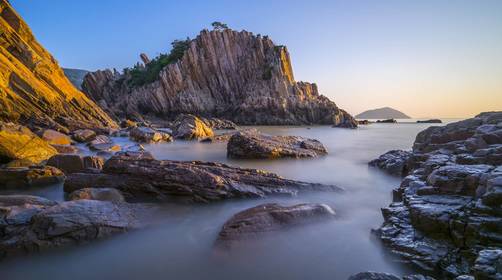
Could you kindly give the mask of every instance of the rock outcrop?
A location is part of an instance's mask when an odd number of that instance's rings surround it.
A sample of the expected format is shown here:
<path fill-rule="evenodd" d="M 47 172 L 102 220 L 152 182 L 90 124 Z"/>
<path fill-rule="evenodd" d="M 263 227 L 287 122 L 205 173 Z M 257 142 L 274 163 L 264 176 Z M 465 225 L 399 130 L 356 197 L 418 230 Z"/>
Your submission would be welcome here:
<path fill-rule="evenodd" d="M 55 167 L 64 171 L 65 174 L 69 174 L 73 173 L 82 172 L 88 169 L 103 169 L 104 161 L 101 157 L 97 156 L 83 156 L 76 154 L 59 154 L 52 157 L 47 161 L 47 165 Z"/>
<path fill-rule="evenodd" d="M 203 117 L 216 117 L 226 119 L 239 124 L 281 125 L 328 124 L 343 127 L 357 127 L 357 122 L 348 113 L 338 108 L 335 103 L 319 93 L 316 84 L 295 81 L 288 51 L 285 46 L 277 46 L 266 36 L 256 36 L 246 31 L 237 32 L 229 29 L 208 31 L 204 29 L 195 39 L 190 41 L 184 54 L 179 60 L 164 67 L 154 82 L 139 86 L 131 86 L 131 73 L 126 71 L 122 74 L 108 70 L 90 73 L 84 78 L 83 91 L 110 113 L 119 117 L 135 119 L 139 115 L 143 117 L 160 117 L 173 120 L 180 114 L 192 114 Z"/>
<path fill-rule="evenodd" d="M 407 151 L 397 150 L 392 150 L 382 155 L 378 158 L 369 162 L 369 165 L 382 169 L 391 174 L 400 176 L 404 174 L 407 174 L 409 166 L 409 161 L 411 157 L 412 153 Z"/>
<path fill-rule="evenodd" d="M 431 127 L 419 133 L 416 138 L 412 153 L 403 152 L 401 155 L 408 160 L 400 160 L 400 156 L 394 158 L 387 156 L 389 163 L 395 162 L 390 170 L 401 171 L 406 176 L 399 187 L 394 192 L 394 203 L 382 210 L 385 222 L 376 232 L 383 242 L 397 255 L 426 271 L 440 275 L 442 279 L 450 279 L 467 274 L 474 275 L 478 279 L 497 279 L 502 273 L 501 258 L 494 251 L 500 251 L 502 244 L 502 112 L 482 113 L 474 118 L 438 127 Z M 483 264 L 499 262 L 488 270 Z M 388 163 L 377 166 L 388 166 Z"/>
<path fill-rule="evenodd" d="M 284 179 L 275 174 L 259 170 L 238 168 L 219 163 L 194 161 L 188 162 L 164 160 L 155 160 L 148 152 L 121 152 L 106 161 L 101 173 L 78 173 L 70 174 L 64 183 L 64 190 L 69 193 L 79 189 L 88 188 L 115 188 L 121 191 L 127 200 L 132 202 L 141 201 L 161 201 L 178 200 L 192 202 L 208 202 L 234 198 L 258 198 L 276 194 L 294 195 L 299 192 L 314 191 L 341 191 L 336 186 L 301 182 Z"/>
<path fill-rule="evenodd" d="M 0 121 L 0 163 L 6 163 L 13 160 L 26 160 L 35 163 L 39 163 L 49 158 L 57 153 L 56 149 L 35 134 L 29 129 L 23 126 L 10 123 L 4 123 Z"/>
<path fill-rule="evenodd" d="M 278 204 L 262 204 L 238 213 L 229 219 L 223 226 L 214 245 L 219 249 L 230 249 L 244 242 L 259 238 L 259 236 L 268 233 L 275 232 L 302 225 L 322 220 L 330 219 L 335 217 L 335 211 L 330 207 L 323 204 L 301 204 L 290 206 L 282 206 Z"/>
<path fill-rule="evenodd" d="M 173 141 L 173 140 L 170 134 L 147 127 L 133 127 L 129 132 L 129 137 L 133 140 L 137 142 L 144 143 L 152 143 L 165 142 L 169 142 Z"/>
<path fill-rule="evenodd" d="M 172 128 L 174 137 L 180 139 L 190 140 L 195 139 L 200 139 L 214 136 L 212 129 L 208 126 L 199 118 L 193 115 L 180 115 L 174 122 Z"/>
<path fill-rule="evenodd" d="M 401 278 L 393 274 L 380 272 L 374 272 L 368 271 L 370 272 L 363 272 L 355 274 L 349 277 L 348 280 L 435 280 L 435 278 L 418 274 L 414 275 L 405 276 Z M 467 280 L 469 279 L 464 279 Z"/>
<path fill-rule="evenodd" d="M 255 129 L 250 129 L 248 130 L 240 131 L 232 135 L 229 140 L 227 146 L 227 155 L 229 158 L 242 159 L 265 159 L 288 158 L 316 157 L 327 154 L 327 150 L 318 140 L 295 136 L 272 136 L 263 134 Z"/>
<path fill-rule="evenodd" d="M 59 169 L 49 166 L 30 166 L 28 167 L 14 167 L 0 168 L 0 189 L 7 188 L 20 188 L 27 187 L 40 186 L 54 184 L 62 182 L 66 176 Z"/>
<path fill-rule="evenodd" d="M 89 200 L 80 200 L 58 203 L 41 198 L 30 196 L 0 196 L 0 245 L 0 259 L 13 256 L 44 251 L 52 248 L 89 243 L 94 240 L 101 239 L 137 228 L 141 224 L 137 221 L 135 208 L 124 203 L 120 204 L 105 201 Z"/>
<path fill-rule="evenodd" d="M 73 192 L 68 196 L 70 200 L 79 200 L 83 199 L 92 200 L 108 201 L 116 203 L 125 202 L 125 200 L 121 193 L 117 189 L 107 188 L 83 188 L 85 189 L 80 189 Z"/>
<path fill-rule="evenodd" d="M 67 132 L 80 127 L 113 127 L 117 124 L 100 108 L 84 94 L 76 89 L 66 77 L 54 58 L 38 43 L 27 25 L 6 0 L 0 0 L 0 121 L 10 121 L 31 126 L 47 127 Z"/>

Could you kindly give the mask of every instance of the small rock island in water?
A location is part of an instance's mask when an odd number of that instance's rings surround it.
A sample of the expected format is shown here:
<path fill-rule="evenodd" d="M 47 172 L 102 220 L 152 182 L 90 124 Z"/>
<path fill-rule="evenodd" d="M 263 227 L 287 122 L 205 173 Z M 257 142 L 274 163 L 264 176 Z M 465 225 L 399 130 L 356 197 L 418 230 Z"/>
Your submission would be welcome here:
<path fill-rule="evenodd" d="M 189 238 L 189 243 L 181 250 L 161 242 L 155 246 L 178 257 L 180 266 L 200 267 L 201 274 L 189 278 L 198 279 L 207 272 L 208 278 L 232 279 L 238 255 L 249 257 L 244 263 L 260 263 L 260 257 L 251 258 L 255 249 L 271 247 L 269 254 L 274 256 L 275 245 L 282 242 L 290 250 L 282 255 L 289 263 L 291 275 L 299 276 L 304 264 L 310 267 L 309 275 L 316 279 L 316 264 L 330 262 L 326 267 L 337 265 L 345 279 L 502 279 L 502 112 L 489 112 L 443 125 L 440 119 L 418 120 L 410 132 L 394 120 L 410 117 L 389 107 L 362 112 L 355 118 L 395 124 L 357 128 L 371 121 L 357 120 L 321 92 L 316 84 L 295 80 L 290 54 L 285 46 L 276 44 L 268 36 L 233 30 L 221 22 L 214 22 L 211 30 L 204 29 L 193 39 L 173 41 L 171 52 L 150 58 L 142 52 L 138 64 L 119 72 L 115 69 L 91 71 L 61 68 L 56 60 L 37 40 L 26 23 L 7 0 L 0 1 L 0 275 L 22 273 L 11 267 L 29 265 L 26 260 L 54 261 L 53 255 L 69 256 L 91 242 L 96 250 L 113 250 L 120 240 L 117 235 L 137 241 L 129 243 L 150 246 L 138 235 L 195 224 L 194 229 L 160 238 L 177 243 Z M 393 137 L 418 133 L 411 150 L 394 149 L 369 162 L 368 143 L 385 143 L 375 149 L 380 153 L 398 143 Z M 376 267 L 391 271 L 373 272 L 374 266 L 365 266 L 369 258 L 364 252 L 343 269 L 337 262 L 361 248 L 366 252 L 379 249 L 388 254 L 376 262 Z M 132 254 L 135 265 L 144 265 L 140 252 L 127 247 L 119 255 Z M 381 210 L 370 202 L 379 199 L 384 196 L 381 221 L 373 214 Z M 247 276 L 239 274 L 246 279 L 259 279 L 262 275 L 257 267 Z M 320 241 L 327 250 L 308 258 Z M 263 268 L 267 277 L 284 268 L 273 263 L 273 272 Z M 365 209 L 367 216 L 351 216 L 356 208 Z M 333 239 L 348 237 L 352 243 L 340 244 Z M 100 270 L 91 263 L 84 273 Z M 317 239 L 317 234 L 325 232 L 331 238 Z M 351 181 L 355 173 L 359 178 L 355 189 Z M 109 277 L 119 277 L 116 271 L 107 271 Z M 374 237 L 381 242 L 374 244 L 366 241 Z M 385 195 L 393 186 L 392 200 Z"/>

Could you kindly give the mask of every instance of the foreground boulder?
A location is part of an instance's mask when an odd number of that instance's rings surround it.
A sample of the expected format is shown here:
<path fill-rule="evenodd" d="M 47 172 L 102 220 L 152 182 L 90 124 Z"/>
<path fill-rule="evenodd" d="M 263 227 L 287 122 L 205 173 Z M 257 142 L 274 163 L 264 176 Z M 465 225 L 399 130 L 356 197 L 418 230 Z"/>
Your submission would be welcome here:
<path fill-rule="evenodd" d="M 275 194 L 283 194 L 294 195 L 299 192 L 310 191 L 340 191 L 336 186 L 301 182 L 284 179 L 275 174 L 259 170 L 238 168 L 219 163 L 194 161 L 183 162 L 185 161 L 155 160 L 148 152 L 121 152 L 109 159 L 105 164 L 101 173 L 94 174 L 84 173 L 78 173 L 70 174 L 65 182 L 64 191 L 69 192 L 84 188 L 115 188 L 121 191 L 128 201 L 155 201 L 180 200 L 194 202 L 207 202 L 233 198 L 263 197 Z"/>
<path fill-rule="evenodd" d="M 129 133 L 129 137 L 133 140 L 137 142 L 144 143 L 152 143 L 165 142 L 169 142 L 173 141 L 172 136 L 167 133 L 153 129 L 154 128 L 144 127 L 135 127 L 131 129 Z"/>
<path fill-rule="evenodd" d="M 201 118 L 201 119 L 206 125 L 212 129 L 219 130 L 232 130 L 237 129 L 237 125 L 233 122 L 228 120 L 216 118 Z"/>
<path fill-rule="evenodd" d="M 89 200 L 80 200 L 58 203 L 31 196 L 0 196 L 0 235 L 0 259 L 7 257 L 43 251 L 47 249 L 72 245 L 84 244 L 94 240 L 101 239 L 117 234 L 126 232 L 140 226 L 136 216 L 135 208 L 127 204 L 117 204 L 105 201 Z"/>
<path fill-rule="evenodd" d="M 49 158 L 57 153 L 56 149 L 51 146 L 45 141 L 32 132 L 31 130 L 23 126 L 9 123 L 0 122 L 0 163 L 6 163 L 12 160 L 23 159 L 28 160 L 34 163 L 38 163 Z"/>
<path fill-rule="evenodd" d="M 126 201 L 125 200 L 121 193 L 117 189 L 107 188 L 85 188 L 83 189 L 77 190 L 73 192 L 69 195 L 69 200 L 79 200 L 84 199 L 93 200 L 108 201 L 117 203 Z"/>
<path fill-rule="evenodd" d="M 59 169 L 49 166 L 45 166 L 41 167 L 37 166 L 30 166 L 27 167 L 0 168 L 0 189 L 5 188 L 16 188 L 27 187 L 40 186 L 54 184 L 62 182 L 66 176 Z"/>
<path fill-rule="evenodd" d="M 193 115 L 180 115 L 175 121 L 173 125 L 172 132 L 173 130 L 173 136 L 176 138 L 188 140 L 196 139 L 200 139 L 208 137 L 212 137 L 214 134 L 211 128 L 206 125 L 202 120 L 197 117 Z"/>
<path fill-rule="evenodd" d="M 60 154 L 52 157 L 47 161 L 47 165 L 55 167 L 64 171 L 65 174 L 69 174 L 73 173 L 82 172 L 87 169 L 91 168 L 92 169 L 102 169 L 103 165 L 104 165 L 104 161 L 101 157 L 97 156 L 83 156 L 75 154 Z"/>
<path fill-rule="evenodd" d="M 278 204 L 263 204 L 243 211 L 236 214 L 227 221 L 223 226 L 216 240 L 215 246 L 220 249 L 229 249 L 240 244 L 245 241 L 256 239 L 261 235 L 268 233 L 280 231 L 296 226 L 304 225 L 312 222 L 334 218 L 336 213 L 329 206 L 322 204 L 301 204 L 290 206 L 282 206 Z"/>
<path fill-rule="evenodd" d="M 394 202 L 382 210 L 384 224 L 375 232 L 392 251 L 403 260 L 433 274 L 441 275 L 441 279 L 451 279 L 465 275 L 474 275 L 478 279 L 499 279 L 502 272 L 501 260 L 495 252 L 502 247 L 502 137 L 502 112 L 482 113 L 474 118 L 438 127 L 430 127 L 418 134 L 403 172 L 406 176 L 394 193 Z"/>
<path fill-rule="evenodd" d="M 113 142 L 108 136 L 104 135 L 99 135 L 95 137 L 95 139 L 89 142 L 88 145 L 91 150 L 103 152 L 109 152 L 111 153 L 116 152 L 121 150 L 121 146 L 117 144 L 114 144 Z"/>
<path fill-rule="evenodd" d="M 287 157 L 291 158 L 314 157 L 327 154 L 327 150 L 325 148 L 318 140 L 305 138 L 297 136 L 272 136 L 263 134 L 254 128 L 250 130 L 241 131 L 232 135 L 227 144 L 227 156 L 230 158 L 266 159 L 283 158 Z"/>

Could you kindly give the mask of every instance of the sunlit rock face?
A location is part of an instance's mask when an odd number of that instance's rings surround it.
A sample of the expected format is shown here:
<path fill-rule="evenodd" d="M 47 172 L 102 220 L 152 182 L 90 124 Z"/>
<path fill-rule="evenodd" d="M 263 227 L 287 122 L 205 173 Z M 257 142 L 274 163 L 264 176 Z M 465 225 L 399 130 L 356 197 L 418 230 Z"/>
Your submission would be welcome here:
<path fill-rule="evenodd" d="M 93 127 L 116 126 L 115 122 L 111 119 L 92 101 L 70 83 L 56 61 L 36 40 L 27 25 L 6 0 L 0 0 L 0 121 L 12 121 L 27 125 L 34 125 L 55 128 L 59 130 L 72 129 L 76 127 Z"/>
<path fill-rule="evenodd" d="M 107 70 L 90 73 L 84 78 L 83 90 L 93 99 L 112 115 L 131 118 L 152 117 L 160 117 L 173 120 L 177 115 L 186 113 L 206 117 L 216 117 L 230 120 L 240 124 L 285 125 L 314 124 L 329 124 L 342 127 L 357 127 L 356 121 L 349 114 L 339 108 L 325 96 L 320 95 L 315 84 L 295 81 L 288 51 L 285 46 L 276 46 L 268 37 L 256 36 L 249 32 L 226 29 L 209 31 L 205 29 L 191 42 L 181 59 L 164 67 L 154 82 L 141 86 L 130 86 L 130 75 Z"/>

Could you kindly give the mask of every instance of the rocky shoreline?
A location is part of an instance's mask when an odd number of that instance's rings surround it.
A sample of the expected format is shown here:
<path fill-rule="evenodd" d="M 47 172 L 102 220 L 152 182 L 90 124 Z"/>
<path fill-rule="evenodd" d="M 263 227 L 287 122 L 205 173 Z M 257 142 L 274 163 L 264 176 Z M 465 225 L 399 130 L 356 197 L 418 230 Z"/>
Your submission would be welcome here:
<path fill-rule="evenodd" d="M 502 275 L 502 210 L 502 112 L 481 113 L 474 118 L 438 127 L 431 127 L 418 134 L 412 151 L 392 151 L 369 163 L 392 174 L 405 176 L 399 188 L 394 191 L 394 202 L 382 210 L 385 222 L 375 233 L 392 252 L 408 263 L 428 273 L 449 279 L 468 274 L 478 279 L 500 279 Z"/>

